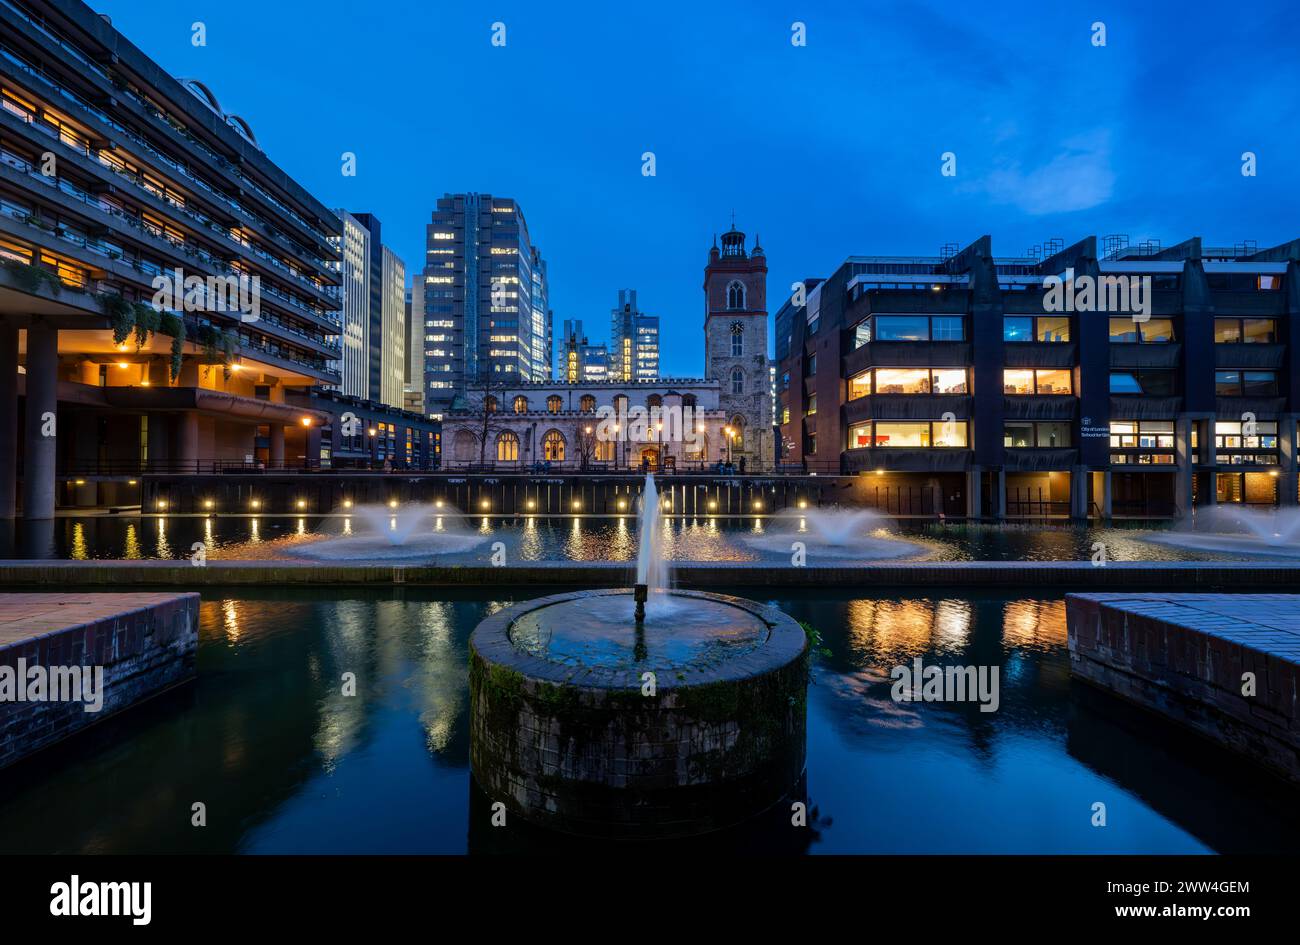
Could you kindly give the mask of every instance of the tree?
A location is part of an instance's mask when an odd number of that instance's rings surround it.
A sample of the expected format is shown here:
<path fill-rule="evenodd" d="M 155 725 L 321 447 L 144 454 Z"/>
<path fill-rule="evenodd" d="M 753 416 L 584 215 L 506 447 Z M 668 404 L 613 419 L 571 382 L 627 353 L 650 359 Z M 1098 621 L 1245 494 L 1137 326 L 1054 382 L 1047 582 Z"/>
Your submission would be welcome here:
<path fill-rule="evenodd" d="M 595 456 L 597 445 L 597 429 L 594 424 L 588 423 L 579 427 L 576 436 L 576 447 L 579 459 L 580 469 L 585 470 L 590 466 Z"/>
<path fill-rule="evenodd" d="M 502 405 L 505 395 L 505 386 L 494 379 L 491 373 L 487 373 L 479 383 L 469 388 L 467 413 L 474 418 L 474 425 L 478 432 L 480 451 L 480 467 L 486 466 L 486 459 L 488 442 L 494 442 L 499 434 L 509 429 L 509 424 L 502 420 Z"/>

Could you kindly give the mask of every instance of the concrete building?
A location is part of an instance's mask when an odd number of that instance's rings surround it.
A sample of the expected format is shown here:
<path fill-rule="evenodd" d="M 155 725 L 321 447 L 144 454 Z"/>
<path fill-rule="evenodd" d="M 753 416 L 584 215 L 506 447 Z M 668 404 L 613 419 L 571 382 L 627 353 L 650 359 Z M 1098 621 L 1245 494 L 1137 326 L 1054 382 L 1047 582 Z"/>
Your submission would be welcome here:
<path fill-rule="evenodd" d="M 341 226 L 341 235 L 332 238 L 340 257 L 338 267 L 340 272 L 341 334 L 342 358 L 336 364 L 341 377 L 339 389 L 346 396 L 364 398 L 369 396 L 370 306 L 370 232 L 357 218 L 343 210 L 336 210 Z"/>
<path fill-rule="evenodd" d="M 571 383 L 582 382 L 600 382 L 608 380 L 608 350 L 605 344 L 592 344 L 584 332 L 582 320 L 566 320 L 563 324 L 563 336 L 557 374 L 561 379 Z"/>
<path fill-rule="evenodd" d="M 380 373 L 377 402 L 400 408 L 404 406 L 404 386 L 406 366 L 405 268 L 401 259 L 386 246 L 382 247 L 381 275 L 383 291 L 381 316 Z"/>
<path fill-rule="evenodd" d="M 776 315 L 783 462 L 817 472 L 870 474 L 878 506 L 894 513 L 988 518 L 1170 516 L 1207 504 L 1292 505 L 1297 501 L 1297 416 L 1300 412 L 1300 347 L 1291 336 L 1300 314 L 1300 239 L 1263 251 L 1251 244 L 1209 249 L 1197 237 L 1166 249 L 1149 242 L 1133 248 L 1124 237 L 1086 238 L 1066 248 L 1057 240 L 1035 256 L 995 258 L 989 236 L 940 257 L 850 257 L 826 281 L 807 281 L 804 305 L 792 298 Z"/>
<path fill-rule="evenodd" d="M 345 377 L 344 394 L 400 408 L 404 405 L 403 381 L 406 353 L 405 314 L 405 265 L 382 240 L 382 225 L 375 215 L 367 213 L 348 214 L 343 219 L 343 242 L 345 246 L 352 243 L 347 234 L 353 226 L 365 230 L 364 255 L 345 254 L 342 261 L 344 288 L 358 290 L 364 283 L 365 379 L 359 390 L 353 379 Z M 345 298 L 345 312 L 354 307 L 360 312 L 361 303 L 354 299 L 350 306 Z"/>
<path fill-rule="evenodd" d="M 1 19 L 0 114 L 0 519 L 15 516 L 17 464 L 23 469 L 21 509 L 28 522 L 50 521 L 57 505 L 130 504 L 139 494 L 141 476 L 172 476 L 235 467 L 315 465 L 330 454 L 335 421 L 329 397 L 310 398 L 313 387 L 340 387 L 344 365 L 341 280 L 344 233 L 339 218 L 264 154 L 249 123 L 225 111 L 202 81 L 173 79 L 88 6 L 66 0 L 9 2 Z"/>
<path fill-rule="evenodd" d="M 636 289 L 623 289 L 618 291 L 618 305 L 611 310 L 608 373 L 611 379 L 626 381 L 633 380 L 653 380 L 659 377 L 659 339 L 660 321 L 658 317 L 644 314 L 638 309 Z"/>
<path fill-rule="evenodd" d="M 543 381 L 550 379 L 553 342 L 545 262 L 530 239 L 523 212 L 514 199 L 474 193 L 448 194 L 439 199 L 426 230 L 426 257 L 423 278 L 425 325 L 425 403 L 430 413 L 441 413 L 472 384 L 494 375 L 503 383 Z"/>

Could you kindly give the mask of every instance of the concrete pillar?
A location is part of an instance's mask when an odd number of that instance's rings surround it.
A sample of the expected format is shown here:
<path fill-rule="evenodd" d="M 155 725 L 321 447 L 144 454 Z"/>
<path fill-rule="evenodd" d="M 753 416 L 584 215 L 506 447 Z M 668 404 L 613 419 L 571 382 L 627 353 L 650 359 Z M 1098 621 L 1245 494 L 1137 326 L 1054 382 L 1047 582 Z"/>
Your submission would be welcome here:
<path fill-rule="evenodd" d="M 1112 472 L 1108 470 L 1103 472 L 1101 477 L 1102 483 L 1102 499 L 1101 503 L 1102 511 L 1102 517 L 1104 521 L 1110 522 L 1112 518 Z"/>
<path fill-rule="evenodd" d="M 967 518 L 971 520 L 978 520 L 982 514 L 982 477 L 983 467 L 979 465 L 973 465 L 966 473 L 966 506 Z"/>
<path fill-rule="evenodd" d="M 151 413 L 146 415 L 147 425 L 147 462 L 149 467 L 157 471 L 164 471 L 171 456 L 168 439 L 168 418 L 166 414 L 158 413 Z"/>
<path fill-rule="evenodd" d="M 995 479 L 995 486 L 993 499 L 994 507 L 994 518 L 998 521 L 1004 521 L 1007 516 L 1007 489 L 1006 472 L 1004 468 L 998 470 Z"/>
<path fill-rule="evenodd" d="M 90 386 L 100 386 L 100 365 L 87 358 L 81 361 L 79 365 L 79 375 L 81 383 Z"/>
<path fill-rule="evenodd" d="M 55 423 L 57 400 L 58 330 L 53 328 L 33 325 L 27 329 L 25 436 L 24 449 L 23 514 L 25 519 L 36 520 L 53 519 L 55 508 L 55 482 L 57 451 L 57 430 Z"/>
<path fill-rule="evenodd" d="M 15 518 L 16 511 L 16 473 L 18 421 L 17 416 L 18 329 L 4 322 L 0 322 L 0 520 Z"/>
<path fill-rule="evenodd" d="M 180 470 L 185 473 L 198 473 L 199 446 L 198 413 L 191 410 L 180 414 L 178 418 L 178 459 L 181 464 Z"/>
<path fill-rule="evenodd" d="M 280 424 L 272 422 L 269 427 L 269 463 L 274 468 L 283 466 L 285 455 L 285 436 L 284 427 Z"/>
<path fill-rule="evenodd" d="M 1175 440 L 1177 469 L 1175 487 L 1175 503 L 1178 516 L 1183 517 L 1193 513 L 1193 487 L 1196 468 L 1194 462 L 1195 455 L 1191 445 L 1193 422 L 1188 414 L 1180 414 L 1175 421 Z"/>
<path fill-rule="evenodd" d="M 1217 505 L 1217 481 L 1219 473 L 1212 469 L 1208 474 L 1208 487 L 1203 505 Z"/>
<path fill-rule="evenodd" d="M 1279 506 L 1295 506 L 1298 500 L 1297 492 L 1299 488 L 1297 474 L 1297 414 L 1281 414 L 1278 419 L 1280 462 L 1278 482 L 1278 494 Z"/>
<path fill-rule="evenodd" d="M 1079 464 L 1070 469 L 1070 518 L 1076 522 L 1085 522 L 1088 517 L 1089 508 L 1088 495 L 1088 468 Z"/>
<path fill-rule="evenodd" d="M 305 465 L 309 468 L 319 467 L 321 460 L 321 428 L 314 423 L 311 427 L 306 429 L 305 444 Z"/>

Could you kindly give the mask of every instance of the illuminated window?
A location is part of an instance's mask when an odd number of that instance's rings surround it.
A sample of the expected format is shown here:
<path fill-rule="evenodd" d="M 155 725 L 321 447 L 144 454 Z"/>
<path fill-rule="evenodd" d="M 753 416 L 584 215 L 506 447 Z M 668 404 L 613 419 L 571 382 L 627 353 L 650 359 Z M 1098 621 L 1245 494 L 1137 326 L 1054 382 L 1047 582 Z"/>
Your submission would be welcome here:
<path fill-rule="evenodd" d="M 560 431 L 552 429 L 544 435 L 542 444 L 543 448 L 543 458 L 548 461 L 561 462 L 565 460 L 565 448 L 566 442 L 563 435 Z"/>
<path fill-rule="evenodd" d="M 561 397 L 557 395 L 552 395 L 547 398 L 546 404 L 548 412 L 552 414 L 557 414 L 561 412 L 563 405 L 563 401 Z"/>
<path fill-rule="evenodd" d="M 528 409 L 528 401 L 526 397 L 522 395 L 517 395 L 513 401 L 513 407 L 514 413 L 519 414 L 526 413 Z"/>
<path fill-rule="evenodd" d="M 497 436 L 497 460 L 504 462 L 514 462 L 518 460 L 519 452 L 519 437 L 512 431 L 504 431 Z"/>

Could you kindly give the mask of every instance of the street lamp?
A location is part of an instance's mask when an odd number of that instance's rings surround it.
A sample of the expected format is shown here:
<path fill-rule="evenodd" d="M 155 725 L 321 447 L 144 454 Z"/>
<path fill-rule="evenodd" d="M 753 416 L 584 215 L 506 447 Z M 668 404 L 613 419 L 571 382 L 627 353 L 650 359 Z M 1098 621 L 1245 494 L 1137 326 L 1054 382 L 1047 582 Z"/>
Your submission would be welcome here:
<path fill-rule="evenodd" d="M 733 428 L 729 426 L 724 426 L 723 430 L 725 437 L 727 449 L 727 462 L 729 466 L 732 461 L 732 438 L 734 434 Z"/>

